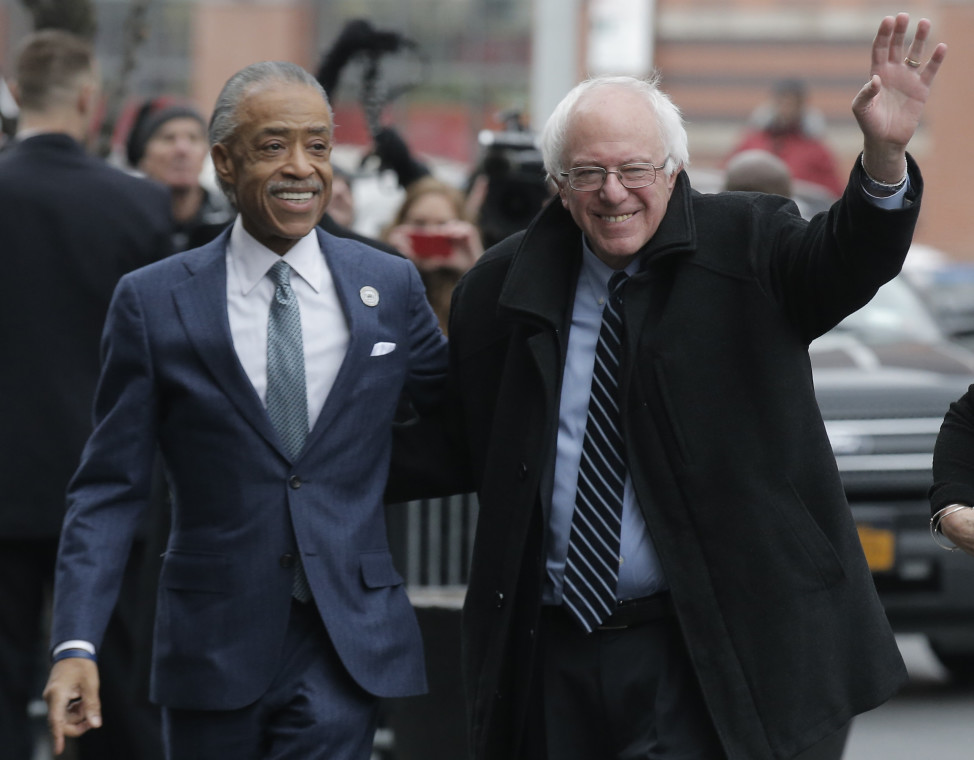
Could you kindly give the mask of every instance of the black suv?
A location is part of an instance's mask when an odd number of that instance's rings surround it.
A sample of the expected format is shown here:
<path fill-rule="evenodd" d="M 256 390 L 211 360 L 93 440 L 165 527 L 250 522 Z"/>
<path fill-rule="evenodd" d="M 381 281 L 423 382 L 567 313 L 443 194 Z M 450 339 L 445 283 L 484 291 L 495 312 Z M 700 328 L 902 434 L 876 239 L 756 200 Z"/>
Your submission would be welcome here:
<path fill-rule="evenodd" d="M 932 481 L 931 468 L 934 443 L 949 404 L 961 396 L 974 379 L 974 353 L 947 339 L 913 289 L 900 277 L 885 285 L 870 303 L 810 346 L 816 393 L 863 546 L 889 620 L 896 631 L 926 634 L 936 655 L 957 679 L 974 679 L 974 559 L 961 553 L 943 551 L 930 537 L 927 493 Z"/>

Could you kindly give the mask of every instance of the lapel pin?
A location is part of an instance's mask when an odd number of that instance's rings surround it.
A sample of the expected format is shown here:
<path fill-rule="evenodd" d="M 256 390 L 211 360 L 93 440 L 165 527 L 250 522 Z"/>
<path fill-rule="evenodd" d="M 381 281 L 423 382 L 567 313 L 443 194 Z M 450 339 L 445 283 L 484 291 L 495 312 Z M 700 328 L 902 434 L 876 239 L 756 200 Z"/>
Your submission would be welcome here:
<path fill-rule="evenodd" d="M 365 286 L 360 289 L 360 298 L 365 305 L 369 307 L 374 307 L 378 305 L 379 301 L 379 293 L 373 286 Z"/>

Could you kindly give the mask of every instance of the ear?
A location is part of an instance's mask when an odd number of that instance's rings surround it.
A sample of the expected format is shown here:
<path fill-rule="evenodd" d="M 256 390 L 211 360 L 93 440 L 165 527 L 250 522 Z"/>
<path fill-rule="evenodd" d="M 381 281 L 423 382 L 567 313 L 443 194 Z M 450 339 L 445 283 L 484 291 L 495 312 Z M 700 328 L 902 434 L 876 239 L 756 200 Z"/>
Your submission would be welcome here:
<path fill-rule="evenodd" d="M 78 90 L 76 105 L 78 113 L 87 118 L 91 118 L 96 109 L 97 103 L 98 88 L 91 82 L 87 80 L 83 82 Z"/>
<path fill-rule="evenodd" d="M 567 181 L 561 182 L 553 178 L 549 177 L 550 181 L 554 184 L 557 190 L 562 206 L 567 209 L 568 207 L 568 196 L 571 191 Z"/>
<path fill-rule="evenodd" d="M 215 171 L 224 185 L 232 188 L 235 184 L 235 169 L 232 157 L 229 149 L 224 143 L 216 143 L 210 151 Z"/>
<path fill-rule="evenodd" d="M 668 193 L 672 193 L 673 188 L 674 188 L 679 175 L 683 169 L 683 165 L 679 164 L 672 172 L 666 176 L 666 182 Z"/>

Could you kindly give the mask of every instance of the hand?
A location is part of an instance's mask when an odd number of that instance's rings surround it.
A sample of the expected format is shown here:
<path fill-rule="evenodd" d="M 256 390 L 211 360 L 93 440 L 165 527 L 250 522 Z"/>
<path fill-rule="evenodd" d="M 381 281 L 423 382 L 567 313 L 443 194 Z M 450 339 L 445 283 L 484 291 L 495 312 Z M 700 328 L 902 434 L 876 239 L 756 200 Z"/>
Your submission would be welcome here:
<path fill-rule="evenodd" d="M 940 529 L 944 536 L 967 554 L 974 556 L 974 509 L 965 509 L 948 514 L 940 523 Z"/>
<path fill-rule="evenodd" d="M 937 44 L 927 62 L 923 63 L 924 50 L 930 30 L 930 21 L 922 18 L 918 23 L 914 38 L 908 49 L 904 45 L 910 14 L 900 13 L 895 18 L 886 16 L 881 23 L 872 47 L 870 80 L 853 99 L 852 109 L 864 136 L 864 163 L 870 177 L 882 182 L 895 183 L 902 180 L 906 147 L 917 129 L 934 79 L 946 56 L 947 48 L 944 43 Z M 918 68 L 907 64 L 906 59 L 922 62 Z"/>
<path fill-rule="evenodd" d="M 91 728 L 99 728 L 102 724 L 99 691 L 99 676 L 97 666 L 92 660 L 81 658 L 67 658 L 54 663 L 43 695 L 48 707 L 48 719 L 55 755 L 60 755 L 64 749 L 65 737 L 79 737 Z"/>
<path fill-rule="evenodd" d="M 405 224 L 394 227 L 387 233 L 386 240 L 415 264 L 420 271 L 426 271 L 442 268 L 449 268 L 463 273 L 470 269 L 483 254 L 483 246 L 479 230 L 474 224 L 459 219 L 438 225 L 422 227 L 414 225 Z M 446 257 L 424 257 L 417 254 L 413 247 L 411 234 L 417 232 L 428 232 L 449 237 L 451 252 Z"/>

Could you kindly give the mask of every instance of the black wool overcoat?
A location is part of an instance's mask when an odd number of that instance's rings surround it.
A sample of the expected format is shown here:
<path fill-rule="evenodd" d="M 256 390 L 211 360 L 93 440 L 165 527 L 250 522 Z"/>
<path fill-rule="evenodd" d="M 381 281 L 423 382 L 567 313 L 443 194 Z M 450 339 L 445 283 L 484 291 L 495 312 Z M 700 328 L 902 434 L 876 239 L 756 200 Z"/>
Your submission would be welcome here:
<path fill-rule="evenodd" d="M 806 223 L 791 202 L 775 196 L 739 193 L 698 194 L 681 175 L 658 232 L 640 253 L 643 268 L 628 283 L 625 295 L 626 352 L 622 383 L 624 437 L 635 491 L 668 580 L 682 631 L 710 712 L 731 760 L 788 759 L 895 693 L 907 676 L 864 559 L 813 390 L 807 344 L 865 303 L 902 268 L 918 213 L 922 179 L 910 159 L 911 190 L 903 210 L 885 211 L 867 202 L 857 165 L 844 196 L 827 212 Z M 550 469 L 556 439 L 559 392 L 583 235 L 556 198 L 527 228 L 488 251 L 455 290 L 450 327 L 453 418 L 479 494 L 480 514 L 463 620 L 463 664 L 475 760 L 509 760 L 517 756 L 517 739 L 526 718 L 543 579 L 542 478 Z"/>

